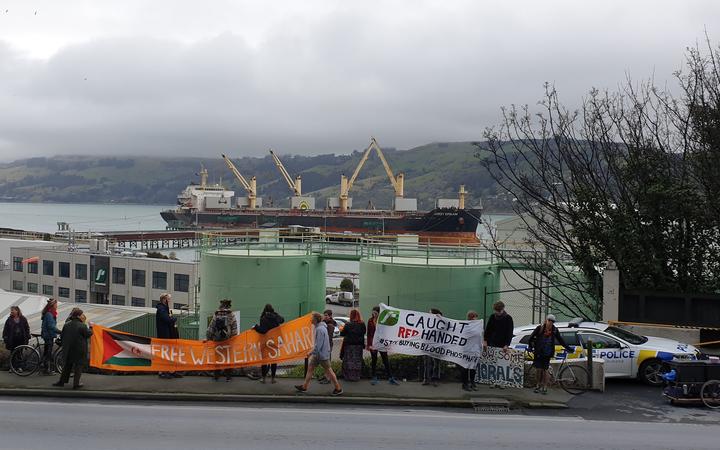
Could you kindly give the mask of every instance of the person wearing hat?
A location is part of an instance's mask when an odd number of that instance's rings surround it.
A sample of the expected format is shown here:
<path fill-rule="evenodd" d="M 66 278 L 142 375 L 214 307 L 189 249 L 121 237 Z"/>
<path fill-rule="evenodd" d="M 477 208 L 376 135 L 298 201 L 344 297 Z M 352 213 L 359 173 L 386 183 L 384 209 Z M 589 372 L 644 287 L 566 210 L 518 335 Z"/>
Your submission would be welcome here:
<path fill-rule="evenodd" d="M 231 300 L 227 299 L 220 300 L 220 306 L 215 312 L 206 332 L 206 336 L 208 340 L 219 342 L 227 340 L 238 334 L 238 325 L 234 315 L 231 309 Z M 217 381 L 221 375 L 225 375 L 227 382 L 231 381 L 232 375 L 232 368 L 214 370 L 213 379 Z"/>
<path fill-rule="evenodd" d="M 550 381 L 548 370 L 551 360 L 555 353 L 555 345 L 558 344 L 564 347 L 569 354 L 573 352 L 564 341 L 558 329 L 555 325 L 556 319 L 553 314 L 549 314 L 543 324 L 537 326 L 531 335 L 528 344 L 528 349 L 534 353 L 533 365 L 536 369 L 537 373 L 537 379 L 535 393 L 547 394 L 547 387 Z"/>

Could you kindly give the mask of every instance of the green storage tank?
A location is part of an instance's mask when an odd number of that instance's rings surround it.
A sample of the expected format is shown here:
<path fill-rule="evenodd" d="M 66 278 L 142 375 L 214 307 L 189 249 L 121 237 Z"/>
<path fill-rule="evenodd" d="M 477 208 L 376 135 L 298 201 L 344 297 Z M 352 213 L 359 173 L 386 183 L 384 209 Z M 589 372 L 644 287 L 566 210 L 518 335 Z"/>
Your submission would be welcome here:
<path fill-rule="evenodd" d="M 325 260 L 302 250 L 278 250 L 222 248 L 202 251 L 200 260 L 199 325 L 199 335 L 203 337 L 212 314 L 217 308 L 221 299 L 227 298 L 232 300 L 232 310 L 240 311 L 241 321 L 239 327 L 241 331 L 250 328 L 257 323 L 261 312 L 265 304 L 269 303 L 288 321 L 314 310 L 322 311 L 325 305 Z"/>
<path fill-rule="evenodd" d="M 360 260 L 360 276 L 362 283 L 360 302 L 363 317 L 367 318 L 373 306 L 382 302 L 396 307 L 421 311 L 427 311 L 431 308 L 438 308 L 447 318 L 464 319 L 468 310 L 475 310 L 483 317 L 483 308 L 489 315 L 492 304 L 486 304 L 484 294 L 486 289 L 490 292 L 498 290 L 498 266 L 486 261 L 468 261 L 463 259 L 410 257 L 400 258 L 373 257 Z"/>

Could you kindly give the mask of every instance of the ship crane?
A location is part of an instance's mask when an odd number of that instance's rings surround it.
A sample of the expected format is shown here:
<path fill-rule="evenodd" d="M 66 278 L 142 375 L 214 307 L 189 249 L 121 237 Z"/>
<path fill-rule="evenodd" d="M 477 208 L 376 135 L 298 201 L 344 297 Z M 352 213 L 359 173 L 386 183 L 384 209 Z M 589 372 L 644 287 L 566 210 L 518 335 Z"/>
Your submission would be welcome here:
<path fill-rule="evenodd" d="M 368 146 L 349 181 L 345 175 L 341 175 L 341 184 L 339 200 L 340 211 L 347 211 L 348 207 L 348 194 L 358 176 L 361 169 L 367 160 L 371 152 L 375 150 L 381 160 L 382 164 L 391 183 L 395 191 L 395 198 L 404 198 L 404 173 L 399 173 L 396 177 L 393 173 L 384 155 L 375 138 L 372 136 L 370 145 Z"/>
<path fill-rule="evenodd" d="M 257 190 L 256 181 L 256 177 L 252 177 L 249 182 L 246 180 L 233 163 L 225 154 L 222 154 L 223 159 L 228 167 L 246 191 L 248 200 L 248 207 L 252 209 L 256 208 L 256 194 Z"/>
<path fill-rule="evenodd" d="M 277 155 L 275 154 L 273 150 L 269 150 L 270 153 L 275 164 L 279 170 L 289 187 L 294 193 L 295 196 L 302 196 L 301 180 L 301 176 L 299 175 L 293 180 L 288 172 Z"/>

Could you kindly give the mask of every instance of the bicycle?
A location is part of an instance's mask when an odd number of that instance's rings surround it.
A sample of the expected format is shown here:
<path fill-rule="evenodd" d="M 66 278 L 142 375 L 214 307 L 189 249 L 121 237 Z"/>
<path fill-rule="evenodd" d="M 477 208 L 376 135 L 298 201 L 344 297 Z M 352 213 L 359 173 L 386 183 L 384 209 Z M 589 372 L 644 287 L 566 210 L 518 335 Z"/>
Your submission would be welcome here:
<path fill-rule="evenodd" d="M 555 376 L 552 364 L 548 367 L 548 374 L 550 378 L 550 386 L 558 386 L 571 395 L 579 395 L 584 393 L 590 389 L 589 382 L 590 377 L 587 369 L 580 365 L 571 365 L 567 363 L 567 354 L 565 354 L 561 361 L 557 371 L 559 376 Z M 526 350 L 525 354 L 526 360 L 533 361 L 534 355 Z"/>
<path fill-rule="evenodd" d="M 43 345 L 40 341 L 41 334 L 30 334 L 35 341 L 35 344 L 26 344 L 16 347 L 12 352 L 10 356 L 10 368 L 11 372 L 19 376 L 29 376 L 37 372 L 42 366 Z M 63 358 L 62 348 L 59 344 L 60 339 L 56 339 L 54 345 L 54 349 L 52 353 L 51 361 L 54 366 L 56 372 L 62 372 L 64 356 Z"/>

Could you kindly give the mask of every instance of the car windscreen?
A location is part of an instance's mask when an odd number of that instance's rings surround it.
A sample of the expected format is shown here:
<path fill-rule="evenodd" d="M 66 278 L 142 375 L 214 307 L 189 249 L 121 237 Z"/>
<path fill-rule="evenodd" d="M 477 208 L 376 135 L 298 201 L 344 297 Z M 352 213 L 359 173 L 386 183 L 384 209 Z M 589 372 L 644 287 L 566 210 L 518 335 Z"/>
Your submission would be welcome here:
<path fill-rule="evenodd" d="M 638 335 L 623 329 L 614 326 L 610 326 L 604 330 L 607 333 L 624 340 L 634 345 L 638 345 L 646 343 L 649 340 L 644 336 Z"/>

